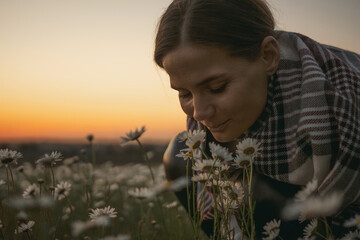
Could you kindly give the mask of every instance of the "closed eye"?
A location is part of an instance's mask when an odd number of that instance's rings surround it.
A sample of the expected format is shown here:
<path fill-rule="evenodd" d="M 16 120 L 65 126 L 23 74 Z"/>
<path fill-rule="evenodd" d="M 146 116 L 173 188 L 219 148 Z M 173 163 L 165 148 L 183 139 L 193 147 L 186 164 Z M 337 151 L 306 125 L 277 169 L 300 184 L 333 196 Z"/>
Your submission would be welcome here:
<path fill-rule="evenodd" d="M 179 98 L 184 99 L 191 97 L 191 93 L 190 92 L 186 93 L 183 93 L 179 92 Z"/>
<path fill-rule="evenodd" d="M 223 92 L 226 88 L 227 84 L 224 84 L 219 87 L 214 88 L 210 88 L 210 92 L 213 93 L 219 93 Z"/>

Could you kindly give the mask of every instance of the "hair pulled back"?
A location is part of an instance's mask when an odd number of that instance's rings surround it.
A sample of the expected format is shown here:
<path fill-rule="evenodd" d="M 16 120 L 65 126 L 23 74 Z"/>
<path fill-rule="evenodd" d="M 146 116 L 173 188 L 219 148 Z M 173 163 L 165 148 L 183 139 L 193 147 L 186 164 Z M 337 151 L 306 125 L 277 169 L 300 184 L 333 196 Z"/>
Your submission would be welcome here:
<path fill-rule="evenodd" d="M 154 61 L 163 69 L 163 59 L 166 54 L 180 45 L 186 43 L 203 46 L 216 47 L 223 49 L 228 52 L 231 56 L 239 56 L 253 59 L 258 56 L 262 40 L 267 36 L 274 36 L 274 19 L 270 10 L 266 3 L 262 0 L 174 0 L 166 10 L 160 19 L 155 42 Z"/>

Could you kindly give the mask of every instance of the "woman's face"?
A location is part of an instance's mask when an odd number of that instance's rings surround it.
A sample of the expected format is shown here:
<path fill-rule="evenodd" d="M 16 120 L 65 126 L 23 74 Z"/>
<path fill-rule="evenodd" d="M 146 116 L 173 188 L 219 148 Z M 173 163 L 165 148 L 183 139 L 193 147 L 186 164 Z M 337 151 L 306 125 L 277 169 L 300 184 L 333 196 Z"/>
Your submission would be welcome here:
<path fill-rule="evenodd" d="M 265 69 L 264 63 L 261 58 L 253 61 L 246 60 L 245 58 L 229 56 L 226 52 L 218 48 L 212 47 L 202 47 L 186 44 L 180 46 L 166 55 L 163 60 L 163 65 L 170 78 L 171 87 L 179 92 L 179 98 L 182 109 L 189 116 L 200 122 L 207 127 L 217 141 L 222 142 L 229 142 L 237 138 L 251 126 L 261 114 L 265 106 L 267 99 L 267 75 Z"/>

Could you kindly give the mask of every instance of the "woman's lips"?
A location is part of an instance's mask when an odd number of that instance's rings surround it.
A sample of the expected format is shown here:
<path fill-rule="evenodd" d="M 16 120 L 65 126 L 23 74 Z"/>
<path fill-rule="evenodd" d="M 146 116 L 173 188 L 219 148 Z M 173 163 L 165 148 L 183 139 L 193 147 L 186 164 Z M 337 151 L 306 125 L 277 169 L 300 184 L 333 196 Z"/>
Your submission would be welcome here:
<path fill-rule="evenodd" d="M 213 127 L 209 126 L 205 124 L 206 127 L 212 132 L 218 132 L 223 131 L 226 126 L 227 126 L 230 121 L 230 119 L 227 120 L 222 123 L 218 125 L 216 125 Z"/>

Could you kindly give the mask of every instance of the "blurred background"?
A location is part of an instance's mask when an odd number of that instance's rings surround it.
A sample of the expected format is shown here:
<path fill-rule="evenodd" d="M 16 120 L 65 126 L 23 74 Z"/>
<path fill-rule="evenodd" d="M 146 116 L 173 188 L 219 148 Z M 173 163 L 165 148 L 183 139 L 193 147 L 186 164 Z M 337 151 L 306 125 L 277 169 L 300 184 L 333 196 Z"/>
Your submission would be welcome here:
<path fill-rule="evenodd" d="M 167 75 L 160 69 L 156 67 L 152 59 L 154 41 L 157 22 L 170 0 L 139 1 L 127 0 L 61 0 L 57 1 L 41 0 L 28 1 L 22 0 L 0 0 L 0 143 L 46 142 L 69 143 L 86 142 L 87 134 L 93 134 L 97 143 L 120 143 L 120 137 L 130 130 L 146 125 L 147 130 L 142 139 L 150 144 L 166 144 L 172 136 L 185 128 L 185 117 L 179 105 L 176 92 L 170 89 Z M 360 0 L 268 0 L 277 21 L 277 29 L 303 33 L 322 43 L 333 45 L 360 53 L 360 13 Z"/>

